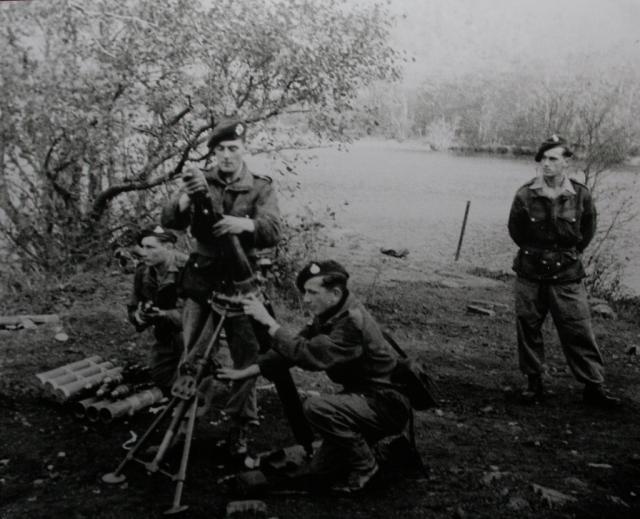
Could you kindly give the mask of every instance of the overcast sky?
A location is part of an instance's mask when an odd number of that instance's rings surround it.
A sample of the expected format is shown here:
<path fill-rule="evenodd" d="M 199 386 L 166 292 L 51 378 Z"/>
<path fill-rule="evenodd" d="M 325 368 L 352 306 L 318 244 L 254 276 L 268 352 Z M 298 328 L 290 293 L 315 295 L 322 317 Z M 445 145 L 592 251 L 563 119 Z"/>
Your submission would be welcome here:
<path fill-rule="evenodd" d="M 390 0 L 390 10 L 399 16 L 394 34 L 394 45 L 407 51 L 417 60 L 406 68 L 406 81 L 412 84 L 434 75 L 496 70 L 501 73 L 516 68 L 535 70 L 542 62 L 553 68 L 586 59 L 594 63 L 617 62 L 640 69 L 640 0 Z"/>

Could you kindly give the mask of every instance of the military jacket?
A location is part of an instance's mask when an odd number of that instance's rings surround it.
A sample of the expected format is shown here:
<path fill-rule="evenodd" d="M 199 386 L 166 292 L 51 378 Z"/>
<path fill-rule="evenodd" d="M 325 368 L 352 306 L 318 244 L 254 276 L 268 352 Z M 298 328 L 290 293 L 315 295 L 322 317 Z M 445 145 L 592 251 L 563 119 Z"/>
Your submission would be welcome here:
<path fill-rule="evenodd" d="M 227 184 L 220 175 L 218 168 L 204 171 L 215 212 L 233 216 L 250 218 L 254 221 L 255 229 L 253 233 L 244 232 L 238 235 L 240 243 L 249 260 L 254 259 L 254 250 L 275 247 L 280 237 L 280 215 L 275 191 L 270 178 L 252 174 L 244 163 L 239 174 L 232 183 Z M 202 241 L 196 238 L 195 250 L 189 258 L 180 286 L 180 294 L 204 304 L 213 290 L 225 293 L 233 293 L 233 275 L 234 265 L 228 265 L 229 257 L 224 254 L 226 235 L 206 241 Z M 180 192 L 169 203 L 164 209 L 162 215 L 162 224 L 169 228 L 181 230 L 186 229 L 191 224 L 193 217 L 193 203 L 188 211 L 180 212 L 179 207 Z"/>
<path fill-rule="evenodd" d="M 397 358 L 389 345 L 384 338 L 378 325 L 368 311 L 350 294 L 341 306 L 328 319 L 316 318 L 296 335 L 282 327 L 276 331 L 271 351 L 261 356 L 259 362 L 262 371 L 268 376 L 271 361 L 281 356 L 293 364 L 310 371 L 325 371 L 331 380 L 344 386 L 347 391 L 365 391 L 382 386 L 391 387 L 391 375 L 397 365 Z"/>
<path fill-rule="evenodd" d="M 213 202 L 214 210 L 227 215 L 251 218 L 255 224 L 255 231 L 251 233 L 243 233 L 239 235 L 241 243 L 246 252 L 250 253 L 252 248 L 262 249 L 275 246 L 280 238 L 280 215 L 276 195 L 271 179 L 251 173 L 244 163 L 236 180 L 229 185 L 223 180 L 217 167 L 210 170 L 204 170 L 205 176 Z M 183 213 L 179 211 L 178 203 L 181 193 L 179 193 L 164 207 L 162 215 L 162 224 L 170 229 L 185 230 L 190 224 L 192 216 L 192 207 Z M 210 243 L 196 242 L 196 252 L 204 256 L 215 257 L 219 246 L 214 241 Z"/>
<path fill-rule="evenodd" d="M 517 192 L 511 207 L 508 226 L 510 236 L 520 248 L 514 262 L 513 268 L 519 276 L 529 279 L 554 283 L 577 281 L 585 276 L 581 255 L 593 238 L 596 228 L 596 210 L 588 188 L 575 180 L 566 178 L 563 191 L 556 197 L 549 197 L 544 192 L 543 181 L 538 177 L 521 187 Z"/>
<path fill-rule="evenodd" d="M 161 340 L 164 335 L 173 333 L 181 329 L 181 311 L 178 298 L 177 289 L 182 270 L 187 260 L 187 256 L 181 252 L 173 251 L 167 263 L 164 276 L 159 278 L 156 269 L 141 263 L 137 266 L 134 278 L 134 285 L 130 301 L 127 307 L 130 322 L 135 325 L 137 330 L 141 331 L 148 327 L 151 323 L 141 325 L 135 320 L 134 315 L 140 304 L 150 303 L 160 309 L 167 311 L 166 316 L 161 319 L 155 320 L 155 327 L 154 331 L 157 339 Z"/>

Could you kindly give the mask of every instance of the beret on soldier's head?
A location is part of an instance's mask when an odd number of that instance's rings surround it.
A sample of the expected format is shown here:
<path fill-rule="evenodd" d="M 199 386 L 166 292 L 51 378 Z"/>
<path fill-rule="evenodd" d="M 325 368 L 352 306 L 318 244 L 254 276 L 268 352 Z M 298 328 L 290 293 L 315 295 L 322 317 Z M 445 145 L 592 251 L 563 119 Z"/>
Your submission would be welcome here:
<path fill-rule="evenodd" d="M 555 134 L 554 134 L 543 142 L 540 146 L 535 156 L 535 161 L 540 162 L 545 152 L 553 148 L 558 147 L 562 147 L 564 151 L 562 156 L 569 157 L 573 156 L 573 153 L 569 147 L 565 139 Z"/>
<path fill-rule="evenodd" d="M 162 243 L 176 243 L 178 237 L 172 232 L 164 229 L 160 226 L 156 225 L 157 226 L 151 226 L 144 229 L 138 233 L 137 240 L 138 245 L 141 245 L 142 240 L 147 237 L 154 237 Z"/>
<path fill-rule="evenodd" d="M 227 140 L 234 140 L 238 139 L 245 140 L 246 128 L 246 124 L 238 119 L 225 119 L 216 124 L 213 129 L 207 145 L 211 150 L 221 142 Z"/>
<path fill-rule="evenodd" d="M 346 285 L 349 275 L 344 267 L 334 260 L 329 260 L 325 261 L 313 261 L 306 265 L 299 273 L 296 280 L 296 285 L 300 292 L 303 292 L 305 283 L 310 279 L 317 276 L 330 277 L 332 282 L 333 283 Z"/>

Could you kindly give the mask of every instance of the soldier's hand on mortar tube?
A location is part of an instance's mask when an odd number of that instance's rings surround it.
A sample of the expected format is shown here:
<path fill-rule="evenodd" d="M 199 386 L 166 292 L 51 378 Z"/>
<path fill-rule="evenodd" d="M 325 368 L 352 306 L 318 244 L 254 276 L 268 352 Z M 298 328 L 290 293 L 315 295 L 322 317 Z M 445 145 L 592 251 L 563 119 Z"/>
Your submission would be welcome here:
<path fill-rule="evenodd" d="M 199 169 L 191 168 L 183 173 L 182 178 L 184 185 L 184 190 L 190 197 L 199 192 L 205 192 L 208 188 L 206 179 L 203 172 Z"/>
<path fill-rule="evenodd" d="M 262 302 L 253 295 L 246 298 L 241 301 L 244 313 L 252 318 L 261 324 L 270 328 L 278 325 L 274 318 L 269 313 Z"/>
<path fill-rule="evenodd" d="M 224 215 L 222 219 L 213 226 L 213 235 L 217 237 L 227 234 L 239 234 L 243 232 L 253 232 L 255 229 L 255 225 L 252 219 L 227 215 Z"/>

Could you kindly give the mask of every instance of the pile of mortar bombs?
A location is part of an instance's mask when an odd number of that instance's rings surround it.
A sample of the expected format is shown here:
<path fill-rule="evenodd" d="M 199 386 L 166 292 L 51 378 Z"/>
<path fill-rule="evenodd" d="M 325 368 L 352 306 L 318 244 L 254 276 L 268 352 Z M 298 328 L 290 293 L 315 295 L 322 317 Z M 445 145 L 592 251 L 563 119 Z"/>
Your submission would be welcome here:
<path fill-rule="evenodd" d="M 118 367 L 98 356 L 94 356 L 35 375 L 47 393 L 61 403 L 70 404 L 76 417 L 85 417 L 91 421 L 108 423 L 119 417 L 133 414 L 158 402 L 163 398 L 162 391 L 153 385 L 149 377 L 148 368 L 135 364 L 125 367 Z"/>

